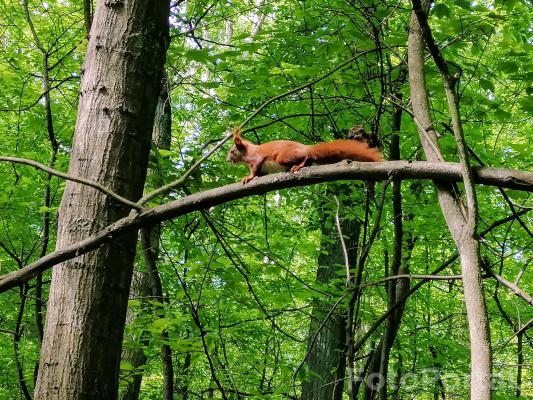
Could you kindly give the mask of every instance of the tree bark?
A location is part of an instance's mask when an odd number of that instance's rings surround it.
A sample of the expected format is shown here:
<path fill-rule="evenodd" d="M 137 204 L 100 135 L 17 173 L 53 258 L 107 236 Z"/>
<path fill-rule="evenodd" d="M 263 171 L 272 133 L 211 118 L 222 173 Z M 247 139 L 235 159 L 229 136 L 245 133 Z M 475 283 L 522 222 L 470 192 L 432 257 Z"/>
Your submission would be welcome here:
<path fill-rule="evenodd" d="M 129 199 L 135 200 L 141 197 L 145 177 L 153 119 L 168 39 L 168 2 L 161 0 L 147 2 L 139 0 L 112 0 L 98 2 L 91 29 L 86 59 L 82 71 L 81 91 L 69 173 L 97 181 Z M 118 392 L 118 371 L 128 295 L 132 272 L 136 235 L 135 229 L 108 245 L 58 265 L 52 275 L 44 337 L 35 392 L 35 399 L 116 399 Z M 57 248 L 63 248 L 84 238 L 128 214 L 129 209 L 107 199 L 102 193 L 83 185 L 69 181 L 65 189 L 59 212 Z"/>
<path fill-rule="evenodd" d="M 148 271 L 152 299 L 158 302 L 161 305 L 156 307 L 156 317 L 164 317 L 164 302 L 168 302 L 163 293 L 163 287 L 157 266 L 157 262 L 159 258 L 159 245 L 161 233 L 161 223 L 147 228 L 142 228 L 140 233 L 144 264 Z M 171 126 L 172 120 L 170 98 L 166 73 L 161 82 L 161 88 L 156 110 L 156 115 L 152 135 L 152 139 L 157 149 L 170 150 L 171 142 Z M 174 370 L 172 356 L 172 349 L 168 343 L 169 335 L 167 330 L 162 330 L 161 337 L 162 342 L 160 351 L 163 368 L 163 400 L 172 400 L 174 392 Z M 164 182 L 163 178 L 154 171 L 149 172 L 156 176 L 156 186 L 162 186 Z"/>
<path fill-rule="evenodd" d="M 334 312 L 319 332 L 317 332 L 334 303 L 318 299 L 313 302 L 313 308 L 310 327 L 307 364 L 312 376 L 302 383 L 302 393 L 301 400 L 319 400 L 323 399 L 342 400 L 346 362 L 346 314 L 340 309 Z M 335 231 L 335 223 L 332 216 L 326 216 L 322 222 L 322 240 L 321 247 L 323 251 L 318 258 L 317 282 L 328 284 L 333 279 L 338 279 L 339 265 L 345 265 L 345 258 L 340 237 Z M 348 220 L 344 219 L 341 223 L 341 229 L 348 252 L 350 260 L 355 260 L 356 254 L 356 245 L 359 234 L 360 225 L 357 220 Z M 339 210 L 348 209 L 353 205 L 344 204 Z"/>
<path fill-rule="evenodd" d="M 160 225 L 156 225 L 149 228 L 142 228 L 140 232 L 143 255 L 144 262 L 148 270 L 151 294 L 152 299 L 160 304 L 155 307 L 155 316 L 159 318 L 164 318 L 164 305 L 165 299 L 163 293 L 162 283 L 157 268 L 157 263 L 159 247 Z M 174 372 L 172 357 L 172 351 L 168 342 L 169 336 L 168 332 L 165 328 L 161 333 L 161 338 L 162 342 L 160 350 L 161 360 L 163 368 L 163 400 L 173 400 Z"/>
<path fill-rule="evenodd" d="M 374 399 L 378 393 L 381 400 L 386 400 L 388 396 L 388 370 L 390 354 L 398 332 L 405 308 L 405 302 L 397 305 L 398 300 L 407 295 L 410 288 L 410 279 L 401 279 L 396 281 L 387 282 L 387 302 L 389 311 L 396 306 L 395 311 L 390 314 L 386 321 L 383 335 L 376 349 L 372 354 L 368 370 L 364 379 L 365 387 L 364 400 Z M 394 241 L 391 271 L 387 271 L 389 276 L 394 276 L 400 273 L 405 274 L 409 273 L 406 253 L 410 253 L 413 245 L 412 236 L 409 231 L 404 244 L 404 233 L 403 222 L 404 214 L 402 210 L 401 181 L 396 179 L 392 181 L 393 189 Z M 390 149 L 390 160 L 401 160 L 399 134 L 401 126 L 402 109 L 393 105 L 392 114 L 392 133 Z M 401 98 L 401 93 L 396 96 Z"/>
<path fill-rule="evenodd" d="M 464 294 L 470 334 L 471 356 L 471 370 L 470 395 L 471 400 L 489 400 L 491 396 L 491 355 L 489 326 L 481 279 L 481 267 L 479 253 L 479 243 L 475 235 L 475 224 L 470 219 L 462 200 L 458 194 L 458 188 L 453 185 L 441 182 L 435 182 L 440 205 L 450 232 L 458 250 L 463 278 Z M 409 62 L 409 75 L 413 112 L 422 125 L 419 129 L 421 141 L 428 161 L 444 161 L 438 146 L 436 134 L 432 127 L 432 119 L 429 110 L 429 102 L 425 83 L 424 64 L 424 38 L 414 10 L 413 12 L 409 32 L 408 56 Z"/>
<path fill-rule="evenodd" d="M 522 371 L 524 358 L 523 355 L 523 332 L 519 332 L 517 336 L 517 364 L 516 385 L 516 389 L 515 398 L 521 398 L 522 376 Z"/>
<path fill-rule="evenodd" d="M 137 283 L 134 278 L 130 292 L 130 298 L 141 297 L 145 301 L 147 296 L 161 304 L 158 308 L 163 307 L 163 297 L 161 280 L 157 268 L 157 262 L 159 255 L 160 223 L 148 228 L 142 228 L 140 235 L 143 258 L 146 272 L 134 271 L 146 277 Z M 167 79 L 165 74 L 161 81 L 157 105 L 155 113 L 152 134 L 152 141 L 157 149 L 170 150 L 171 140 L 171 111 Z M 161 344 L 161 357 L 163 364 L 163 399 L 168 400 L 173 398 L 173 371 L 171 347 L 167 344 Z M 123 351 L 122 360 L 127 361 L 136 368 L 147 363 L 147 358 L 142 347 Z M 143 375 L 139 371 L 128 384 L 122 396 L 122 400 L 135 400 L 139 398 L 141 382 Z M 153 176 L 156 186 L 161 186 L 164 182 L 157 170 L 149 170 L 148 174 Z M 132 324 L 137 317 L 129 307 L 127 313 L 127 322 Z M 146 305 L 143 312 L 154 312 L 153 306 Z M 165 330 L 161 335 L 164 342 L 168 341 L 168 334 Z M 147 346 L 150 341 L 141 339 Z M 158 314 L 162 314 L 162 310 L 157 310 Z M 148 332 L 142 335 L 146 336 Z"/>
<path fill-rule="evenodd" d="M 122 360 L 128 363 L 134 368 L 133 375 L 127 385 L 120 397 L 123 400 L 138 400 L 139 396 L 142 379 L 142 373 L 139 368 L 147 363 L 147 357 L 144 351 L 144 347 L 148 345 L 148 332 L 142 331 L 138 337 L 128 337 L 132 341 L 139 341 L 142 347 L 128 348 L 124 348 L 122 352 Z M 131 299 L 140 299 L 142 303 L 146 303 L 146 299 L 151 295 L 150 290 L 147 273 L 135 270 L 133 275 L 130 292 Z M 126 318 L 126 325 L 133 324 L 137 316 L 131 308 L 128 308 Z M 149 312 L 149 305 L 143 304 L 143 309 Z"/>

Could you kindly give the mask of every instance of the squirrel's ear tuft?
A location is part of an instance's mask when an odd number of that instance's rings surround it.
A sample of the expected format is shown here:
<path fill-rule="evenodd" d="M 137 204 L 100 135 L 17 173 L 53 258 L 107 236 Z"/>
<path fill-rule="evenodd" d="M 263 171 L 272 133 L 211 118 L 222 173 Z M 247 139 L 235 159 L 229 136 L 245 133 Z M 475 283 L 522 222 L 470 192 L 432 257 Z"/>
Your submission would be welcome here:
<path fill-rule="evenodd" d="M 240 132 L 238 128 L 235 128 L 233 131 L 233 137 L 235 145 L 237 148 L 241 148 L 245 147 L 243 143 L 242 138 L 240 135 Z"/>

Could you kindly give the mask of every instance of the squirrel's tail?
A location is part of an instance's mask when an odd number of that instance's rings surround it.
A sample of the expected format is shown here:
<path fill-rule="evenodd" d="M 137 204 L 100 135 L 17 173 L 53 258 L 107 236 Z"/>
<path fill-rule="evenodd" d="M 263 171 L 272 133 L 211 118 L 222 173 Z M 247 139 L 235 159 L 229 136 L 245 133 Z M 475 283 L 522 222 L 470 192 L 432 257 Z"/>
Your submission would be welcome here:
<path fill-rule="evenodd" d="M 363 142 L 355 140 L 335 140 L 330 142 L 324 142 L 311 146 L 310 154 L 313 160 L 319 163 L 329 163 L 336 162 L 347 159 L 356 161 L 373 162 L 383 161 L 383 156 L 377 148 L 372 148 Z"/>

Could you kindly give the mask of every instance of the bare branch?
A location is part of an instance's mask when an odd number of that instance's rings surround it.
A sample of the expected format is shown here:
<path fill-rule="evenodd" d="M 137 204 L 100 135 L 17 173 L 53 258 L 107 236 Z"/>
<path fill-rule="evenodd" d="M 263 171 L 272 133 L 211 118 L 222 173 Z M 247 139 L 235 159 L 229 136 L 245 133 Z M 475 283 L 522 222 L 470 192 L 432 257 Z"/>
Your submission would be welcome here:
<path fill-rule="evenodd" d="M 46 172 L 52 175 L 68 180 L 92 187 L 114 199 L 120 203 L 137 210 L 142 210 L 143 207 L 121 196 L 104 186 L 94 181 L 87 179 L 66 174 L 33 160 L 14 157 L 0 156 L 0 162 L 9 162 L 27 165 Z"/>
<path fill-rule="evenodd" d="M 304 84 L 279 95 L 272 97 L 259 106 L 256 110 L 241 123 L 238 128 L 240 130 L 246 125 L 265 108 L 272 103 L 282 98 L 301 91 L 314 85 L 327 78 L 356 60 L 360 57 L 375 51 L 377 49 L 372 49 L 370 50 L 362 51 L 355 56 L 335 67 L 326 73 L 311 81 Z M 140 205 L 144 205 L 150 200 L 157 196 L 165 193 L 174 188 L 182 185 L 190 174 L 195 171 L 198 167 L 232 137 L 232 133 L 230 133 L 217 143 L 207 154 L 202 157 L 194 164 L 178 179 L 144 196 L 139 202 Z"/>
<path fill-rule="evenodd" d="M 437 275 L 415 274 L 399 274 L 397 275 L 391 276 L 382 279 L 375 283 L 376 284 L 382 283 L 393 280 L 407 279 L 418 280 L 461 280 L 463 275 Z"/>
<path fill-rule="evenodd" d="M 510 290 L 518 297 L 526 301 L 529 305 L 533 306 L 533 297 L 526 292 L 520 289 L 518 285 L 509 281 L 500 275 L 496 273 L 489 267 L 487 263 L 482 263 L 483 267 L 486 272 L 501 284 Z"/>
<path fill-rule="evenodd" d="M 441 163 L 396 161 L 376 163 L 345 162 L 341 163 L 305 168 L 296 174 L 292 173 L 275 174 L 255 179 L 245 185 L 237 183 L 193 194 L 151 209 L 144 209 L 140 213 L 123 218 L 110 225 L 86 239 L 55 251 L 24 267 L 0 277 L 0 293 L 28 281 L 38 273 L 60 263 L 93 250 L 119 236 L 143 227 L 181 216 L 195 211 L 202 210 L 234 200 L 260 194 L 276 190 L 337 180 L 363 179 L 368 180 L 383 180 L 392 176 L 396 179 L 430 179 L 440 181 L 462 181 L 461 165 L 457 163 Z M 479 183 L 506 187 L 533 192 L 533 173 L 513 170 L 477 166 L 474 170 L 474 178 Z"/>
<path fill-rule="evenodd" d="M 333 195 L 334 199 L 336 203 L 335 222 L 339 237 L 339 240 L 341 244 L 343 253 L 346 272 L 346 286 L 349 286 L 351 281 L 350 276 L 350 263 L 348 253 L 341 226 L 339 216 L 339 211 L 340 205 L 338 199 L 336 195 Z"/>

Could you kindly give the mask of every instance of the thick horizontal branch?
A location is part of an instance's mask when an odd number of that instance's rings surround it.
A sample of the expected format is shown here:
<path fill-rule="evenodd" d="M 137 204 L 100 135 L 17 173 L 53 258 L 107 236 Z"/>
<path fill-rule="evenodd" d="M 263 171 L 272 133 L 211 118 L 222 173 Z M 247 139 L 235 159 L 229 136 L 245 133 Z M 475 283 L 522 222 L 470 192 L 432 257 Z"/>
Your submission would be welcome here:
<path fill-rule="evenodd" d="M 305 168 L 296 174 L 289 173 L 277 174 L 255 179 L 246 185 L 236 183 L 191 195 L 119 220 L 84 240 L 53 252 L 21 269 L 0 277 L 0 293 L 26 282 L 39 273 L 59 263 L 93 250 L 123 234 L 134 231 L 145 225 L 151 225 L 196 211 L 205 209 L 234 200 L 281 189 L 338 180 L 353 180 L 357 179 L 374 180 L 384 180 L 392 176 L 397 179 L 427 179 L 457 182 L 462 180 L 460 163 L 439 163 L 396 161 L 376 163 L 343 162 L 336 164 Z M 513 170 L 484 167 L 476 167 L 473 172 L 476 183 L 491 185 L 526 191 L 533 192 L 533 173 Z"/>

